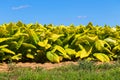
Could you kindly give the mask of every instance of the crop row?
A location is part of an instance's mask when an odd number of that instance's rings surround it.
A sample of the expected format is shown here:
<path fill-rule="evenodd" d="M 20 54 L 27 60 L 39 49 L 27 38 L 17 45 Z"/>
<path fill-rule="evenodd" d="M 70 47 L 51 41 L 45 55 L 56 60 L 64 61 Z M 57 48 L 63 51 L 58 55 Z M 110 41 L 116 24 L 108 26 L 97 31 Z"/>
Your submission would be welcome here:
<path fill-rule="evenodd" d="M 80 59 L 93 60 L 98 60 L 104 62 L 108 62 L 112 60 L 117 60 L 115 59 L 119 58 L 120 52 L 120 26 L 116 25 L 115 27 L 111 27 L 107 25 L 103 26 L 97 26 L 99 25 L 94 26 L 91 22 L 87 25 L 85 26 L 81 25 L 77 26 L 72 25 L 66 26 L 63 25 L 55 26 L 53 24 L 43 25 L 37 23 L 33 24 L 25 24 L 19 21 L 16 23 L 12 23 L 4 24 L 0 25 L 0 60 L 1 62 L 6 61 L 24 61 L 44 62 L 48 61 L 58 63 L 62 61 L 69 60 L 76 60 Z"/>

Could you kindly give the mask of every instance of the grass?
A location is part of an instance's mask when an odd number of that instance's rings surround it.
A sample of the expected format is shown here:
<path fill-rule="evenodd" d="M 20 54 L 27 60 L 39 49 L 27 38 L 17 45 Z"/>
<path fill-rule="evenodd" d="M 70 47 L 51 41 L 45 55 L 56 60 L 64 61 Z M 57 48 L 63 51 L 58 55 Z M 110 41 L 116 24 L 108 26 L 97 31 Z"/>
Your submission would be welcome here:
<path fill-rule="evenodd" d="M 15 67 L 10 66 L 10 68 L 12 68 L 10 72 L 6 73 L 8 72 L 1 72 L 0 75 L 0 80 L 120 80 L 120 66 L 119 62 L 116 62 L 112 64 L 106 63 L 98 65 L 97 66 L 94 62 L 80 61 L 79 60 L 79 65 L 70 65 L 57 68 L 48 70 L 46 70 L 42 68 L 36 67 L 36 69 L 27 68 Z"/>

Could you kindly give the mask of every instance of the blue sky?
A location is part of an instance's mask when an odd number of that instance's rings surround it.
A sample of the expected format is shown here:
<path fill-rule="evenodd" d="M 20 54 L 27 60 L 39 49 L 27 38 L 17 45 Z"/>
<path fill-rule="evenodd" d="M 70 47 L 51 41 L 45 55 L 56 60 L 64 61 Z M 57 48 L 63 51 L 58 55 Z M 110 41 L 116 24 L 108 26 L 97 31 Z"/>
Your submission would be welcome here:
<path fill-rule="evenodd" d="M 120 0 L 1 0 L 0 3 L 0 24 L 12 22 L 16 22 L 20 20 L 25 23 L 33 23 L 38 22 L 42 24 L 49 24 L 51 23 L 57 25 L 63 24 L 66 25 L 74 24 L 77 25 L 81 24 L 85 25 L 89 22 L 91 21 L 95 25 L 105 25 L 105 24 L 113 26 L 118 25 L 120 25 Z"/>

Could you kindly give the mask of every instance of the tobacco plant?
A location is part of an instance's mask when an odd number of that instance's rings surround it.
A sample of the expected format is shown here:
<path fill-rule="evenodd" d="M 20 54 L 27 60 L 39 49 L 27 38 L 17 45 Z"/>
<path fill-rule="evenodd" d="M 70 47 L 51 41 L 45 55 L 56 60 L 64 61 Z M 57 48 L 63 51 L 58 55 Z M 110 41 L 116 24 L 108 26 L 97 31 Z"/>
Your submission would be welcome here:
<path fill-rule="evenodd" d="M 120 26 L 116 25 L 115 27 L 111 27 L 107 25 L 103 26 L 97 26 L 99 25 L 94 26 L 91 22 L 87 24 L 89 25 L 83 26 L 84 25 L 75 26 L 72 24 L 68 26 L 62 25 L 56 26 L 52 25 L 54 24 L 42 25 L 38 23 L 32 24 L 33 23 L 27 24 L 25 24 L 20 21 L 16 22 L 18 23 L 12 23 L 4 24 L 0 25 L 0 60 L 1 62 L 6 61 L 10 61 L 8 60 L 15 61 L 23 61 L 23 62 L 27 61 L 44 62 L 49 61 L 53 62 L 58 63 L 62 61 L 69 60 L 76 60 L 80 59 L 93 60 L 98 60 L 104 62 L 108 62 L 112 60 L 116 60 L 120 55 Z"/>

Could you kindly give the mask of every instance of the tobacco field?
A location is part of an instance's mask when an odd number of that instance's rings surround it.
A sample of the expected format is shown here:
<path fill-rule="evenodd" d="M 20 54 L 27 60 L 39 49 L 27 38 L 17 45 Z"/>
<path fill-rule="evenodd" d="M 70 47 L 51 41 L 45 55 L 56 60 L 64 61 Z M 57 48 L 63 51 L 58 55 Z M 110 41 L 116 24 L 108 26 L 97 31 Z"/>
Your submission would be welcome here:
<path fill-rule="evenodd" d="M 5 24 L 1 24 L 0 27 L 0 62 L 6 62 L 10 61 L 17 62 L 41 62 L 39 63 L 49 62 L 58 63 L 64 61 L 75 61 L 81 59 L 79 60 L 97 61 L 106 62 L 113 61 L 119 59 L 120 55 L 120 26 L 116 25 L 117 26 L 112 27 L 108 25 L 100 26 L 96 25 L 94 26 L 91 22 L 84 26 L 85 25 L 81 25 L 75 26 L 72 24 L 68 26 L 62 25 L 61 25 L 45 24 L 44 25 L 37 23 L 31 24 L 33 23 L 27 24 L 25 24 L 20 21 L 16 22 L 18 23 L 13 23 L 13 22 Z"/>

